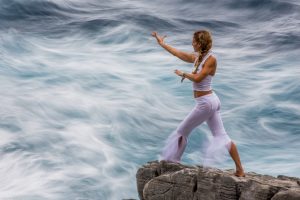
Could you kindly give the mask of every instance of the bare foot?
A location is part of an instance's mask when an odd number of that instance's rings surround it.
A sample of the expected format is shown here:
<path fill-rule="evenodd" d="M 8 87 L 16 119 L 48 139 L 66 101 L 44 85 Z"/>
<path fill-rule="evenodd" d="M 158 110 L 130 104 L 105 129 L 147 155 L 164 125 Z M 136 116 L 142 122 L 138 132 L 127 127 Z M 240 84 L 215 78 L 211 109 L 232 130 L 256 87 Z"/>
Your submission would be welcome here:
<path fill-rule="evenodd" d="M 238 171 L 234 173 L 235 176 L 240 177 L 245 177 L 245 173 L 244 172 L 240 172 Z"/>

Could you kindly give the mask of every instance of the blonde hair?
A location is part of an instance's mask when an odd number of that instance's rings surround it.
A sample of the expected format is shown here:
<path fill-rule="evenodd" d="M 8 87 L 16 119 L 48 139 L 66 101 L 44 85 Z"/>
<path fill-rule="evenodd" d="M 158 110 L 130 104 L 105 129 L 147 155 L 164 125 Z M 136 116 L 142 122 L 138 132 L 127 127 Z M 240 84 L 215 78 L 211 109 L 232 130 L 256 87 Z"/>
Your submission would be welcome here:
<path fill-rule="evenodd" d="M 193 36 L 196 42 L 201 45 L 200 47 L 199 56 L 196 63 L 195 63 L 194 67 L 197 68 L 200 64 L 203 58 L 203 54 L 207 53 L 212 47 L 212 37 L 210 32 L 206 30 L 199 30 L 195 32 L 194 32 Z"/>

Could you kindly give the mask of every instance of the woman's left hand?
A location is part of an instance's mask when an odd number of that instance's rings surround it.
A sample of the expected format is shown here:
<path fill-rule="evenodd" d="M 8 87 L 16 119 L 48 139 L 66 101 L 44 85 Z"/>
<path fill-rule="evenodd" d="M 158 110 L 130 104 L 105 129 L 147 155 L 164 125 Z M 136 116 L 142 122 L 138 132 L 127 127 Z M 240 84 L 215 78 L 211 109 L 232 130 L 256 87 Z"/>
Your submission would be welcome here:
<path fill-rule="evenodd" d="M 177 75 L 182 77 L 183 73 L 182 71 L 176 69 L 175 71 L 174 71 Z"/>

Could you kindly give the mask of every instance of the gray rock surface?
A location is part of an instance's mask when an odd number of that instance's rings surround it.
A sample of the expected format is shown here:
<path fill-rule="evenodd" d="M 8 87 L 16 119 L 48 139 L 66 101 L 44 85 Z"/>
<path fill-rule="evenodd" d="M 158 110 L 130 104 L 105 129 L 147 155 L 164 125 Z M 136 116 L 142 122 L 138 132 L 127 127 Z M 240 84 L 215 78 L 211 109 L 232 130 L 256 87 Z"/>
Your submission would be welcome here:
<path fill-rule="evenodd" d="M 136 175 L 138 193 L 141 200 L 300 200 L 300 179 L 295 177 L 291 177 L 280 175 L 276 178 L 268 175 L 262 175 L 252 172 L 246 173 L 246 177 L 237 177 L 233 175 L 234 169 L 222 170 L 214 168 L 210 168 L 197 165 L 195 166 L 190 166 L 164 161 L 151 161 L 139 168 Z"/>

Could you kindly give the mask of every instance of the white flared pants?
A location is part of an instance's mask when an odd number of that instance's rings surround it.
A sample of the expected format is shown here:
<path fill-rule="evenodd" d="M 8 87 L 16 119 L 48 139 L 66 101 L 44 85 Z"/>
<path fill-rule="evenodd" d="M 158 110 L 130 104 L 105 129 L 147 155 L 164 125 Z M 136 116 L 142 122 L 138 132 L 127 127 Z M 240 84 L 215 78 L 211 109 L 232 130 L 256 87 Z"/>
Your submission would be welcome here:
<path fill-rule="evenodd" d="M 226 150 L 229 151 L 231 147 L 231 140 L 224 128 L 220 113 L 220 109 L 221 105 L 220 101 L 217 95 L 213 91 L 213 93 L 195 98 L 196 104 L 192 110 L 179 125 L 176 130 L 171 133 L 165 142 L 165 145 L 160 156 L 160 160 L 172 161 L 173 162 L 180 163 L 181 158 L 184 151 L 188 142 L 188 137 L 192 130 L 201 124 L 206 121 L 206 122 L 212 133 L 213 139 L 207 147 L 206 152 L 209 152 L 205 155 L 207 156 L 214 151 L 222 151 Z"/>

